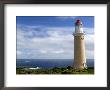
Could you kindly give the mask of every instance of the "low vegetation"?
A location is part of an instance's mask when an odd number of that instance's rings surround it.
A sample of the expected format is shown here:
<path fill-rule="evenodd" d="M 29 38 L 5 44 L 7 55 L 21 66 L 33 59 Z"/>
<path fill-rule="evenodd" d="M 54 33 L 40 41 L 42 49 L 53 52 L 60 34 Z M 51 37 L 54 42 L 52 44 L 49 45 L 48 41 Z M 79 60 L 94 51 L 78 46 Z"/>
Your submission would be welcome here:
<path fill-rule="evenodd" d="M 72 68 L 74 67 L 69 66 L 68 67 L 62 68 L 56 67 L 49 69 L 42 69 L 44 68 L 39 69 L 35 69 L 25 68 L 26 67 L 22 68 L 16 68 L 16 74 L 94 74 L 94 68 L 93 67 L 89 67 L 86 69 L 80 70 Z"/>

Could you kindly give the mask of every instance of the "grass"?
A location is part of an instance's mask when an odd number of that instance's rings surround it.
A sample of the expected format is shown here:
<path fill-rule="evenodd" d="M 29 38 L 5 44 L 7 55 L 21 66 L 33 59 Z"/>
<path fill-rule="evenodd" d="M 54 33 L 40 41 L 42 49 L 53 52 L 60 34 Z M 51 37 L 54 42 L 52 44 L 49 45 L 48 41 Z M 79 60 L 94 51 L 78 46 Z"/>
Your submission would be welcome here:
<path fill-rule="evenodd" d="M 94 74 L 94 68 L 93 67 L 89 67 L 86 69 L 80 70 L 72 68 L 74 67 L 69 66 L 68 67 L 64 67 L 62 68 L 56 67 L 49 69 L 42 69 L 44 68 L 40 69 L 31 69 L 23 67 L 24 68 L 16 68 L 16 74 Z"/>

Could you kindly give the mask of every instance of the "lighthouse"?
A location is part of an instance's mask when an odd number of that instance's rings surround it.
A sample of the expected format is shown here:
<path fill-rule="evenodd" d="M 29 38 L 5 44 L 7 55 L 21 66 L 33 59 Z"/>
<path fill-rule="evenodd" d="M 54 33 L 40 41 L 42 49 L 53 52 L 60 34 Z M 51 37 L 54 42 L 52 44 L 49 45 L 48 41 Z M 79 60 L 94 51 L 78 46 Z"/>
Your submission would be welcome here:
<path fill-rule="evenodd" d="M 87 68 L 86 59 L 85 45 L 85 33 L 83 31 L 83 26 L 81 21 L 80 20 L 76 20 L 75 25 L 75 32 L 73 33 L 74 39 L 74 60 L 73 67 L 76 69 L 83 69 Z"/>

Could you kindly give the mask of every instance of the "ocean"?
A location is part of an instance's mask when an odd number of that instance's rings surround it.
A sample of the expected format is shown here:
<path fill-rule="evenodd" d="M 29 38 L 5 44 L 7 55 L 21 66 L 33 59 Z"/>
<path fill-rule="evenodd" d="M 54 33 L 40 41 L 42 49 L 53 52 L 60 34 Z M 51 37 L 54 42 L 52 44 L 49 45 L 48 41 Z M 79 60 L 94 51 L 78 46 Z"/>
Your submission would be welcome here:
<path fill-rule="evenodd" d="M 48 68 L 59 67 L 63 67 L 72 66 L 73 64 L 73 59 L 67 59 L 69 60 L 65 59 L 17 59 L 16 62 L 16 67 L 22 67 L 33 68 L 37 67 L 44 68 Z M 94 60 L 92 59 L 87 59 L 87 66 L 90 67 L 94 67 Z"/>

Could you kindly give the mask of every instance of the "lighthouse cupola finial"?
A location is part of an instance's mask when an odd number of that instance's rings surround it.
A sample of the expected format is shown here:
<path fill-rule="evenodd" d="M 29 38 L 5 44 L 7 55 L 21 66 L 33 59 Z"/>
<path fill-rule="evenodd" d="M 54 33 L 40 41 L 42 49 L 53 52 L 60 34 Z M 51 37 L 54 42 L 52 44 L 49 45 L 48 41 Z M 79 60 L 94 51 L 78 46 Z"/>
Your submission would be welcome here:
<path fill-rule="evenodd" d="M 76 20 L 75 25 L 75 33 L 83 33 L 82 23 L 81 20 L 77 19 L 79 20 Z"/>

